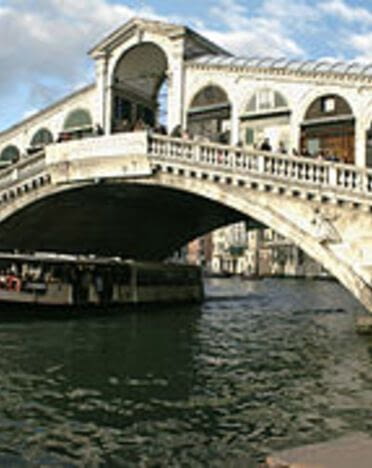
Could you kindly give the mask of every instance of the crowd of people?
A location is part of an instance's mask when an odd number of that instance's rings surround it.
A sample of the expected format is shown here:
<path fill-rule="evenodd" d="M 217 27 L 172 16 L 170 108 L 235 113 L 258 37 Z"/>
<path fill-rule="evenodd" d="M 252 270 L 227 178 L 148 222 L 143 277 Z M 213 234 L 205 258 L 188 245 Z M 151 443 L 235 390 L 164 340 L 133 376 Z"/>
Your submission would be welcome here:
<path fill-rule="evenodd" d="M 225 144 L 229 144 L 230 140 L 230 131 L 224 131 L 208 136 L 204 134 L 194 134 L 178 125 L 176 126 L 168 133 L 166 126 L 160 123 L 154 126 L 147 124 L 142 118 L 138 118 L 134 123 L 128 119 L 124 119 L 115 125 L 115 131 L 124 133 L 129 132 L 142 131 L 147 130 L 162 135 L 169 135 L 175 138 L 189 139 L 205 142 L 211 142 Z M 294 147 L 290 152 L 283 141 L 279 141 L 277 147 L 274 147 L 269 137 L 265 137 L 260 143 L 253 143 L 254 150 L 291 155 L 295 157 L 301 157 L 310 158 L 316 160 L 338 162 L 342 160 L 330 149 L 321 149 L 312 153 L 305 146 L 299 150 Z M 88 135 L 81 133 L 62 132 L 56 142 L 62 142 L 74 139 L 78 139 Z M 89 136 L 99 136 L 104 134 L 103 128 L 98 123 L 89 131 Z M 240 147 L 245 146 L 241 140 L 236 145 Z"/>
<path fill-rule="evenodd" d="M 320 149 L 314 153 L 311 153 L 305 146 L 299 151 L 295 148 L 289 153 L 283 141 L 280 141 L 277 148 L 275 152 L 282 154 L 291 154 L 292 156 L 299 157 L 311 158 L 316 160 L 338 162 L 342 161 L 337 155 L 333 153 L 331 149 Z M 260 145 L 255 145 L 255 149 L 258 150 L 270 152 L 274 150 L 268 137 L 266 137 Z"/>

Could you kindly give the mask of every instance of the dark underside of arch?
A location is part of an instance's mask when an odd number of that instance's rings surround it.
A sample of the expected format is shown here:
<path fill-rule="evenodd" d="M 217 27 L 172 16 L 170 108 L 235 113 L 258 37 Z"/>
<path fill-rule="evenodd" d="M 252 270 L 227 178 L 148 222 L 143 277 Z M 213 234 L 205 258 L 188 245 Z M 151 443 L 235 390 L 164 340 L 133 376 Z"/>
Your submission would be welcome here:
<path fill-rule="evenodd" d="M 0 225 L 0 250 L 18 249 L 22 251 L 33 251 L 37 250 L 73 253 L 93 253 L 103 255 L 121 255 L 128 258 L 159 260 L 168 256 L 191 240 L 212 230 L 231 223 L 244 220 L 253 227 L 259 226 L 253 220 L 249 220 L 242 214 L 215 202 L 185 192 L 147 185 L 121 183 L 111 184 L 104 183 L 71 190 L 47 197 L 17 212 Z"/>

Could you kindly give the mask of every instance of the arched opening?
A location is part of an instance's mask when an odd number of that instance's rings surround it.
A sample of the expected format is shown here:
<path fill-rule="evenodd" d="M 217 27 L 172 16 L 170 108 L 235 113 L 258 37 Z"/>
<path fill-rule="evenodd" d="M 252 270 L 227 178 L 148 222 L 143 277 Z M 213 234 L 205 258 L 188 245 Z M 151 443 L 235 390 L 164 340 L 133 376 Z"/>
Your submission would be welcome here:
<path fill-rule="evenodd" d="M 208 85 L 199 91 L 193 99 L 187 113 L 187 128 L 190 134 L 204 137 L 211 141 L 226 143 L 230 143 L 231 123 L 231 104 L 225 91 L 217 85 Z"/>
<path fill-rule="evenodd" d="M 328 94 L 317 98 L 311 103 L 306 112 L 301 127 L 301 135 L 300 146 L 303 153 L 308 152 L 312 155 L 320 154 L 328 159 L 333 159 L 348 163 L 354 163 L 355 159 L 355 121 L 351 107 L 347 101 L 340 96 L 333 94 Z"/>
<path fill-rule="evenodd" d="M 167 77 L 168 63 L 167 58 L 163 50 L 153 43 L 143 43 L 132 48 L 124 53 L 116 65 L 112 78 L 112 132 L 119 132 L 143 129 L 149 127 L 153 128 L 165 124 L 167 103 Z"/>
<path fill-rule="evenodd" d="M 366 134 L 366 166 L 368 167 L 372 167 L 372 123 L 371 121 L 369 129 L 367 129 Z"/>
<path fill-rule="evenodd" d="M 272 89 L 264 88 L 254 93 L 248 102 L 244 112 L 240 117 L 240 141 L 246 146 L 253 148 L 260 148 L 265 141 L 269 144 L 273 151 L 288 152 L 290 140 L 290 115 L 291 113 L 286 98 L 280 93 Z"/>
<path fill-rule="evenodd" d="M 87 137 L 92 136 L 93 132 L 93 120 L 89 110 L 78 108 L 80 109 L 75 109 L 70 112 L 65 119 L 63 126 L 63 130 L 59 136 L 58 141 L 63 141 L 70 140 L 79 139 Z"/>
<path fill-rule="evenodd" d="M 1 165 L 6 165 L 10 164 L 15 163 L 20 159 L 20 152 L 18 148 L 14 145 L 8 145 L 1 151 L 0 158 Z"/>
<path fill-rule="evenodd" d="M 34 134 L 32 138 L 30 143 L 30 147 L 27 150 L 27 154 L 30 155 L 39 151 L 45 147 L 47 145 L 53 143 L 53 136 L 49 129 L 45 128 L 41 128 Z"/>

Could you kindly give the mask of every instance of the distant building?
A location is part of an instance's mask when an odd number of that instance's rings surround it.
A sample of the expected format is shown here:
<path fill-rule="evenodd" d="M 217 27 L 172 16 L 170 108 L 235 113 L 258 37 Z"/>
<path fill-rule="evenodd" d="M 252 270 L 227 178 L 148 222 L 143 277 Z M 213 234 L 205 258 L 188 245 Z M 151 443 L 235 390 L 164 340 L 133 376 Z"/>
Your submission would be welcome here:
<path fill-rule="evenodd" d="M 275 276 L 314 277 L 325 276 L 326 273 L 321 266 L 304 253 L 301 249 L 270 229 L 257 229 L 247 231 L 245 223 L 238 223 L 217 230 L 210 234 L 195 240 L 188 245 L 184 253 L 186 262 L 192 264 L 203 266 L 207 273 L 219 275 L 239 275 L 257 277 Z"/>

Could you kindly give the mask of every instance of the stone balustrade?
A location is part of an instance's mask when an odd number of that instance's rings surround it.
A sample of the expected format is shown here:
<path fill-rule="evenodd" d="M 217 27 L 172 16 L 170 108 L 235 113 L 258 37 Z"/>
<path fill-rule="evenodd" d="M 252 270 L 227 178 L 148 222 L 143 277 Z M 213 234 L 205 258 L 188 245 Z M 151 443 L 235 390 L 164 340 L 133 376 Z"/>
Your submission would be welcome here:
<path fill-rule="evenodd" d="M 314 187 L 346 192 L 368 196 L 372 195 L 372 170 L 356 167 L 351 165 L 313 159 L 245 149 L 243 148 L 205 142 L 192 141 L 153 134 L 149 136 L 149 156 L 164 160 L 187 161 L 198 166 L 230 170 L 235 172 L 283 182 L 310 187 Z"/>
<path fill-rule="evenodd" d="M 372 170 L 339 163 L 253 150 L 208 142 L 168 137 L 143 131 L 91 138 L 50 145 L 45 150 L 0 170 L 0 192 L 29 179 L 36 177 L 49 167 L 68 162 L 101 161 L 112 165 L 112 158 L 129 158 L 133 156 L 180 163 L 187 163 L 191 167 L 223 171 L 279 183 L 288 186 L 300 186 L 328 191 L 342 192 L 356 196 L 370 197 L 372 193 Z M 121 164 L 121 175 L 126 171 L 129 177 L 134 169 L 129 165 L 127 169 Z M 102 172 L 102 177 L 111 176 L 111 171 L 107 172 L 107 168 Z M 135 160 L 133 165 L 140 169 L 142 165 Z M 94 164 L 98 171 L 100 167 Z"/>

